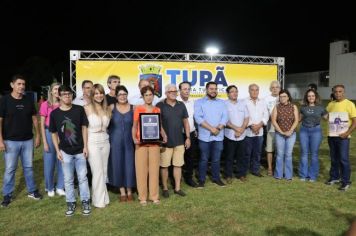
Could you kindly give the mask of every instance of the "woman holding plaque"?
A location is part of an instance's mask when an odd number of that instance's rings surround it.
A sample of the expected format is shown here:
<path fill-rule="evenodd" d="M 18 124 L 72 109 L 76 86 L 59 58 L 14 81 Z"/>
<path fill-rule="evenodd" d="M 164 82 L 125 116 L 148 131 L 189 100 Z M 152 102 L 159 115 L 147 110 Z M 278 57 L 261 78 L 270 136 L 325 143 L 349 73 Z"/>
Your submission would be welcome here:
<path fill-rule="evenodd" d="M 313 89 L 308 89 L 305 94 L 303 101 L 303 105 L 300 109 L 301 121 L 302 122 L 300 130 L 300 138 L 301 156 L 300 161 L 299 172 L 300 180 L 303 181 L 309 180 L 311 182 L 315 182 L 318 176 L 319 172 L 319 156 L 318 158 L 319 149 L 322 139 L 322 129 L 320 125 L 321 118 L 327 119 L 327 112 L 325 108 L 320 105 L 320 99 L 318 93 Z M 308 158 L 310 152 L 310 165 L 308 165 Z"/>
<path fill-rule="evenodd" d="M 115 91 L 117 103 L 111 105 L 112 112 L 112 116 L 110 128 L 110 140 L 111 148 L 108 167 L 109 184 L 120 189 L 120 202 L 128 202 L 133 201 L 132 188 L 136 186 L 134 155 L 134 145 L 131 134 L 133 122 L 133 106 L 128 103 L 128 92 L 125 86 L 118 85 Z"/>
<path fill-rule="evenodd" d="M 154 94 L 153 88 L 149 86 L 144 86 L 140 92 L 144 101 L 144 105 L 140 105 L 135 108 L 132 131 L 132 135 L 135 145 L 135 161 L 136 171 L 137 187 L 140 203 L 143 206 L 147 205 L 148 191 L 149 193 L 149 199 L 155 204 L 160 204 L 159 195 L 159 180 L 160 158 L 159 131 L 163 139 L 163 143 L 167 142 L 167 137 L 163 129 L 160 124 L 159 116 L 155 116 L 155 114 L 160 114 L 160 109 L 152 105 Z M 141 127 L 148 127 L 151 132 L 146 132 L 144 128 L 141 134 Z M 158 136 L 158 140 L 153 138 L 151 142 L 147 141 L 153 136 Z M 147 114 L 146 118 L 140 119 L 144 114 Z M 147 123 L 142 124 L 142 120 Z"/>
<path fill-rule="evenodd" d="M 103 208 L 109 204 L 109 195 L 106 186 L 107 170 L 109 153 L 110 149 L 109 136 L 107 132 L 107 128 L 109 124 L 111 115 L 110 109 L 108 108 L 105 96 L 105 92 L 103 86 L 99 84 L 94 84 L 90 96 L 90 103 L 84 106 L 85 111 L 89 122 L 88 131 L 88 153 L 89 151 L 88 160 L 92 173 L 92 204 L 98 208 Z"/>

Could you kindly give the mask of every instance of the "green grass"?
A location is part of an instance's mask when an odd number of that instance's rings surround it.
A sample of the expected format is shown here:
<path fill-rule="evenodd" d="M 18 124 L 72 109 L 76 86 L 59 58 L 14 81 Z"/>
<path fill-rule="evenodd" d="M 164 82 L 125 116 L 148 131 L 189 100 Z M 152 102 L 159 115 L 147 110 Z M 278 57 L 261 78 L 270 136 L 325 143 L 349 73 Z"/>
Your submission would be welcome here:
<path fill-rule="evenodd" d="M 16 181 L 15 199 L 8 208 L 0 208 L 0 235 L 139 235 L 276 235 L 342 235 L 347 229 L 356 216 L 356 187 L 352 186 L 350 190 L 346 192 L 337 191 L 337 186 L 325 186 L 324 181 L 328 179 L 329 161 L 327 141 L 325 137 L 320 150 L 320 177 L 317 183 L 300 182 L 296 176 L 299 158 L 299 142 L 296 143 L 293 156 L 294 162 L 294 181 L 288 182 L 283 180 L 279 181 L 269 177 L 259 178 L 249 175 L 247 183 L 242 183 L 236 180 L 225 188 L 220 188 L 208 182 L 204 190 L 192 189 L 183 184 L 183 188 L 189 196 L 183 198 L 172 195 L 169 199 L 162 199 L 161 204 L 157 206 L 151 204 L 142 208 L 137 201 L 131 204 L 118 203 L 117 194 L 110 193 L 111 204 L 105 209 L 94 209 L 89 217 L 85 217 L 80 214 L 80 207 L 73 217 L 67 219 L 64 215 L 66 205 L 63 197 L 45 198 L 41 201 L 35 201 L 28 198 L 21 167 L 17 170 Z M 35 155 L 34 164 L 35 168 L 36 182 L 44 194 L 44 183 L 41 150 L 37 149 Z M 355 181 L 356 163 L 355 159 L 356 147 L 356 136 L 351 141 L 350 157 L 352 164 L 352 180 Z M 4 161 L 0 162 L 0 172 L 3 176 L 4 166 Z M 2 186 L 2 177 L 0 182 Z"/>

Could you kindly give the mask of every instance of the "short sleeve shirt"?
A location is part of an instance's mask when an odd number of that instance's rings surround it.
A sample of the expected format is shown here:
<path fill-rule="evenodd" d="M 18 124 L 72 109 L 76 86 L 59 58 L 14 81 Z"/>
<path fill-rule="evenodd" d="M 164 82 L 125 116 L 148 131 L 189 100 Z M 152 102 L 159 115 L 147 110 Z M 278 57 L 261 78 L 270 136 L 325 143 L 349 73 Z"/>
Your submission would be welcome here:
<path fill-rule="evenodd" d="M 115 97 L 113 97 L 108 94 L 106 94 L 107 105 L 110 106 L 112 104 L 118 103 L 117 102 L 117 98 Z"/>
<path fill-rule="evenodd" d="M 329 103 L 326 109 L 329 113 L 329 122 L 332 117 L 341 117 L 344 121 L 342 123 L 349 127 L 352 125 L 352 118 L 356 118 L 356 111 L 355 104 L 351 101 L 347 99 L 345 99 L 341 101 L 333 101 Z M 329 125 L 329 133 L 330 131 L 330 123 Z M 334 120 L 335 124 L 337 120 Z"/>
<path fill-rule="evenodd" d="M 84 145 L 83 138 L 82 130 L 82 126 L 88 126 L 88 120 L 83 107 L 78 105 L 73 104 L 71 109 L 64 111 L 58 108 L 51 112 L 50 117 L 50 124 L 49 131 L 53 133 L 57 133 L 59 138 L 59 149 L 70 155 L 75 155 L 83 152 Z"/>
<path fill-rule="evenodd" d="M 42 103 L 40 107 L 39 114 L 41 116 L 45 117 L 45 123 L 46 127 L 49 127 L 50 117 L 51 112 L 60 106 L 58 105 L 60 104 L 54 105 L 52 105 L 52 106 L 48 104 L 48 101 L 46 101 Z"/>
<path fill-rule="evenodd" d="M 244 100 L 237 100 L 235 103 L 229 100 L 225 101 L 227 108 L 229 120 L 232 124 L 237 126 L 240 127 L 243 125 L 245 119 L 250 117 L 249 116 L 249 115 L 246 104 Z M 235 132 L 234 130 L 229 128 L 225 128 L 225 137 L 231 140 L 236 141 L 240 141 L 244 139 L 246 135 L 246 129 L 244 132 L 240 137 L 235 137 Z"/>
<path fill-rule="evenodd" d="M 322 117 L 327 114 L 327 112 L 325 108 L 321 106 L 303 106 L 300 108 L 300 112 L 302 116 L 302 124 L 304 127 L 311 128 L 316 126 L 319 125 Z"/>
<path fill-rule="evenodd" d="M 3 96 L 0 102 L 0 115 L 3 119 L 2 135 L 4 140 L 19 141 L 25 141 L 33 138 L 33 131 L 32 133 L 33 125 L 32 116 L 36 115 L 36 111 L 35 106 L 32 100 L 28 97 L 24 96 L 20 99 L 16 99 L 10 94 L 6 94 L 8 95 Z"/>
<path fill-rule="evenodd" d="M 177 100 L 174 106 L 169 105 L 165 100 L 158 103 L 156 107 L 159 107 L 161 111 L 161 116 L 163 127 L 168 137 L 166 146 L 170 148 L 185 144 L 184 143 L 184 137 L 182 132 L 184 125 L 183 120 L 188 118 L 188 114 L 185 104 Z"/>
<path fill-rule="evenodd" d="M 346 112 L 349 119 L 349 126 L 351 125 L 352 121 L 351 119 L 356 117 L 356 111 L 355 104 L 351 101 L 347 99 L 345 99 L 340 102 L 334 101 L 333 101 L 329 103 L 326 109 L 329 113 L 334 112 Z"/>

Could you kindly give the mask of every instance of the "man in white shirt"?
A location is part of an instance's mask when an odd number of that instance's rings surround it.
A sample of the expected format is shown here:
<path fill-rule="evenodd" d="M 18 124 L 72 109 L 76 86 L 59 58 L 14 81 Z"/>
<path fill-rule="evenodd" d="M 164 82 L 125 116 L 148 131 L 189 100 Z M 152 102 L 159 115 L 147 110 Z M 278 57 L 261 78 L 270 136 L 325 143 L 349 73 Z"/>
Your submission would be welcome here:
<path fill-rule="evenodd" d="M 274 127 L 271 122 L 271 119 L 269 119 L 267 126 L 267 133 L 266 146 L 265 150 L 267 153 L 268 174 L 268 176 L 273 176 L 273 172 L 272 163 L 274 149 L 275 143 L 275 131 Z M 272 81 L 270 85 L 270 88 L 271 94 L 266 97 L 264 99 L 266 103 L 269 114 L 269 118 L 272 118 L 271 117 L 272 111 L 275 106 L 277 103 L 279 98 L 279 94 L 281 87 L 279 82 L 277 81 Z"/>
<path fill-rule="evenodd" d="M 76 105 L 84 106 L 89 103 L 90 103 L 90 94 L 93 86 L 93 82 L 89 80 L 84 80 L 82 83 L 82 89 L 83 95 L 81 96 L 77 96 L 72 103 Z"/>
<path fill-rule="evenodd" d="M 247 107 L 249 114 L 250 119 L 248 125 L 246 141 L 246 157 L 250 162 L 250 171 L 252 175 L 259 177 L 264 177 L 260 172 L 260 164 L 261 154 L 263 142 L 263 126 L 266 125 L 269 119 L 269 115 L 267 107 L 265 101 L 258 98 L 259 92 L 259 86 L 256 84 L 250 84 L 249 87 L 249 92 L 250 96 L 246 100 Z"/>
<path fill-rule="evenodd" d="M 225 101 L 228 112 L 228 120 L 226 128 L 224 133 L 225 137 L 224 141 L 225 161 L 225 177 L 228 184 L 232 183 L 234 160 L 236 160 L 237 167 L 236 168 L 237 172 L 236 177 L 243 182 L 247 181 L 246 180 L 246 175 L 248 171 L 249 164 L 246 160 L 245 155 L 245 143 L 246 129 L 248 125 L 249 121 L 249 116 L 246 104 L 244 100 L 238 99 L 238 88 L 234 85 L 229 85 L 226 90 L 229 99 Z"/>
<path fill-rule="evenodd" d="M 150 84 L 148 80 L 144 79 L 140 79 L 138 86 L 139 88 L 139 93 L 134 95 L 130 98 L 128 100 L 129 104 L 131 104 L 135 106 L 138 105 L 143 105 L 144 103 L 144 101 L 142 97 L 140 92 L 143 87 L 150 86 Z M 154 95 L 154 99 L 152 103 L 154 106 L 161 100 L 155 95 Z"/>
<path fill-rule="evenodd" d="M 198 159 L 198 151 L 197 132 L 195 128 L 194 121 L 194 100 L 190 99 L 191 83 L 187 81 L 184 81 L 179 84 L 179 89 L 180 95 L 177 99 L 178 101 L 182 101 L 185 105 L 188 112 L 188 120 L 190 128 L 190 136 L 191 144 L 190 148 L 186 149 L 184 155 L 184 161 L 185 163 L 183 167 L 184 169 L 184 179 L 186 184 L 194 188 L 198 187 L 197 183 L 193 179 L 194 166 Z"/>

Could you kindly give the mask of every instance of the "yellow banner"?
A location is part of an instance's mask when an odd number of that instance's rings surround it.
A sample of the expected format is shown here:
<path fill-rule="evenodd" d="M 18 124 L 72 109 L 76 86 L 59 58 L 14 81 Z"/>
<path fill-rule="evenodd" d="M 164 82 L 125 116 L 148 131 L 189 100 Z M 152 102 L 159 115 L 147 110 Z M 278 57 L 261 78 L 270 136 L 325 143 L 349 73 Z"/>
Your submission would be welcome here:
<path fill-rule="evenodd" d="M 270 82 L 278 79 L 278 70 L 277 65 L 239 64 L 215 63 L 181 62 L 143 61 L 76 61 L 76 91 L 78 95 L 82 94 L 81 84 L 83 80 L 90 80 L 94 83 L 101 83 L 108 91 L 107 82 L 108 75 L 118 75 L 121 79 L 121 85 L 125 85 L 129 92 L 129 97 L 139 93 L 138 88 L 138 83 L 140 79 L 148 79 L 155 87 L 156 94 L 160 97 L 165 97 L 164 90 L 165 85 L 170 84 L 175 84 L 177 85 L 183 81 L 187 81 L 191 82 L 192 86 L 191 94 L 193 98 L 199 98 L 205 95 L 205 86 L 207 82 L 212 81 L 218 83 L 219 95 L 220 98 L 226 98 L 226 87 L 233 84 L 237 86 L 239 90 L 239 98 L 244 98 L 248 96 L 248 85 L 254 83 L 260 86 L 260 97 L 262 98 L 266 96 L 270 93 L 269 88 Z"/>

